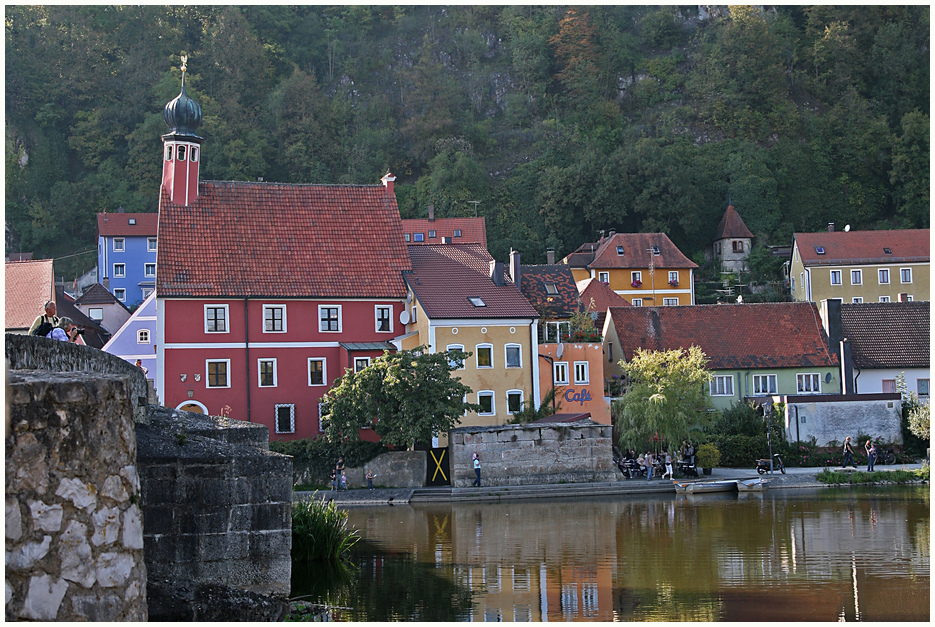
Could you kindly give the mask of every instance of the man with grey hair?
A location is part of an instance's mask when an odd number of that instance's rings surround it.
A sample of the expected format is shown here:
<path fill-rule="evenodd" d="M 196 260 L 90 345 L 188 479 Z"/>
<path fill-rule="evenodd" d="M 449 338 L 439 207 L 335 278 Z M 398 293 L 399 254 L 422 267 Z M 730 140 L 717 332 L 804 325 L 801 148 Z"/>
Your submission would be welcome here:
<path fill-rule="evenodd" d="M 59 319 L 56 314 L 57 310 L 55 300 L 50 300 L 45 303 L 44 308 L 44 314 L 39 315 L 31 325 L 27 333 L 29 335 L 39 335 L 44 337 L 59 324 Z M 44 324 L 50 325 L 44 333 L 38 328 Z M 40 332 L 36 333 L 38 329 Z"/>

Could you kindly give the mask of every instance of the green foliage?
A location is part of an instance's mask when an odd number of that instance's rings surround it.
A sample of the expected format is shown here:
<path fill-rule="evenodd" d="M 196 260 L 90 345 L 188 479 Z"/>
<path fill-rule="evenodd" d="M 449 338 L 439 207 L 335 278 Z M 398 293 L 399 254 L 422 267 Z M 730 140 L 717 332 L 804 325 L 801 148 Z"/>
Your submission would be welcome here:
<path fill-rule="evenodd" d="M 733 435 L 756 436 L 765 433 L 763 418 L 754 406 L 748 403 L 739 402 L 731 405 L 729 409 L 721 411 L 719 416 L 710 427 L 712 433 L 720 435 Z"/>
<path fill-rule="evenodd" d="M 719 435 L 713 436 L 712 441 L 717 447 L 721 454 L 719 466 L 731 468 L 755 468 L 756 460 L 769 457 L 769 447 L 765 433 L 754 435 Z M 774 452 L 778 452 L 777 443 L 774 442 Z"/>
<path fill-rule="evenodd" d="M 721 454 L 716 444 L 708 442 L 699 446 L 696 453 L 696 463 L 703 468 L 714 468 L 719 466 L 721 461 Z"/>
<path fill-rule="evenodd" d="M 384 444 L 360 440 L 332 441 L 322 437 L 311 439 L 270 441 L 271 452 L 289 455 L 294 458 L 293 466 L 296 471 L 307 467 L 316 486 L 330 486 L 329 477 L 330 471 L 334 470 L 337 459 L 343 457 L 348 468 L 359 468 L 379 455 L 390 450 Z"/>
<path fill-rule="evenodd" d="M 930 440 L 930 405 L 927 403 L 918 403 L 908 411 L 908 419 L 909 429 L 914 436 L 923 440 Z"/>
<path fill-rule="evenodd" d="M 326 505 L 314 497 L 310 499 L 293 503 L 292 510 L 292 562 L 302 563 L 313 562 L 337 562 L 346 559 L 348 552 L 359 539 L 356 530 L 347 529 L 347 512 L 336 507 L 332 500 Z"/>
<path fill-rule="evenodd" d="M 435 353 L 425 353 L 420 349 L 385 353 L 361 371 L 355 372 L 348 368 L 335 386 L 322 398 L 327 410 L 325 437 L 332 442 L 356 441 L 360 428 L 373 428 L 385 445 L 398 448 L 410 447 L 419 442 L 429 442 L 436 433 L 447 430 L 458 424 L 466 411 L 478 411 L 480 406 L 462 401 L 472 390 L 452 374 L 470 353 L 457 350 Z"/>
<path fill-rule="evenodd" d="M 660 352 L 637 350 L 630 362 L 619 362 L 626 372 L 629 383 L 624 397 L 613 402 L 612 411 L 618 434 L 618 445 L 621 449 L 640 448 L 657 434 L 667 445 L 672 446 L 699 433 L 707 422 L 708 397 L 704 389 L 710 375 L 705 368 L 705 357 L 700 348 L 694 346 L 689 349 Z"/>
<path fill-rule="evenodd" d="M 513 414 L 512 418 L 508 422 L 508 424 L 524 424 L 548 417 L 558 412 L 562 406 L 561 401 L 556 402 L 555 399 L 556 390 L 553 386 L 544 396 L 538 409 L 535 408 L 532 400 L 524 402 L 522 410 Z"/>

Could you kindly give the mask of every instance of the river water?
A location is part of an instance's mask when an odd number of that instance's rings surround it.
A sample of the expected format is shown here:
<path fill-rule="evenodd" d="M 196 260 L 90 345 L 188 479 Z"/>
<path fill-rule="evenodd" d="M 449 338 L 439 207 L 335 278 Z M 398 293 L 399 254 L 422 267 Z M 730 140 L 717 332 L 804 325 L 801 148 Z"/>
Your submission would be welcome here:
<path fill-rule="evenodd" d="M 361 621 L 823 621 L 928 621 L 930 617 L 930 494 L 928 486 L 775 491 L 762 494 L 633 497 L 583 500 L 349 508 L 349 523 L 362 536 L 350 570 L 325 576 L 318 570 L 293 573 L 293 595 L 334 606 L 328 619 Z"/>

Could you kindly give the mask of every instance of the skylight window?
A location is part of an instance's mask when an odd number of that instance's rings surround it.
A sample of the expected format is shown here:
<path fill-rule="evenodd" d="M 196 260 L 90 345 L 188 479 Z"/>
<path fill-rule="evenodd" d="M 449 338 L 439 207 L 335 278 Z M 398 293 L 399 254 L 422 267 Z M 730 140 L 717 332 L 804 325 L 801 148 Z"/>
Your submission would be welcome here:
<path fill-rule="evenodd" d="M 618 256 L 624 256 L 624 247 L 622 246 L 617 246 L 616 249 Z"/>
<path fill-rule="evenodd" d="M 825 250 L 823 246 L 816 246 L 815 249 L 817 254 L 822 255 L 826 254 L 825 253 Z"/>
<path fill-rule="evenodd" d="M 413 236 L 413 240 L 416 242 L 423 242 L 424 240 L 424 233 L 414 233 Z"/>
<path fill-rule="evenodd" d="M 134 218 L 129 218 L 128 221 L 129 225 L 135 225 L 136 223 L 136 219 Z"/>
<path fill-rule="evenodd" d="M 892 254 L 892 252 L 891 248 L 885 247 L 883 248 L 885 254 L 890 255 Z"/>
<path fill-rule="evenodd" d="M 468 297 L 469 302 L 474 306 L 477 307 L 485 307 L 486 305 L 483 300 L 479 297 Z"/>
<path fill-rule="evenodd" d="M 557 295 L 558 291 L 555 283 L 545 283 L 545 287 L 547 294 L 552 295 Z"/>
<path fill-rule="evenodd" d="M 660 251 L 658 246 L 657 245 L 653 245 L 652 248 L 652 254 L 655 255 L 660 255 Z"/>
<path fill-rule="evenodd" d="M 461 229 L 455 229 L 453 232 L 453 237 L 462 237 L 462 233 Z"/>

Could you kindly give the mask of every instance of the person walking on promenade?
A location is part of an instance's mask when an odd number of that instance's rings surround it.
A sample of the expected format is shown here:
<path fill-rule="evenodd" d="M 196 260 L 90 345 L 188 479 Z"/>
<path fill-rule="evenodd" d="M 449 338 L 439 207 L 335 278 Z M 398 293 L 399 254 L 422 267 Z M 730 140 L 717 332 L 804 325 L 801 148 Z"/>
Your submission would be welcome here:
<path fill-rule="evenodd" d="M 873 472 L 876 459 L 876 448 L 872 441 L 868 438 L 865 444 L 865 450 L 867 454 L 868 460 L 868 465 L 867 472 Z"/>
<path fill-rule="evenodd" d="M 332 486 L 331 491 L 336 491 L 337 489 L 337 478 L 336 471 L 332 468 L 330 475 L 331 482 Z"/>
<path fill-rule="evenodd" d="M 670 453 L 665 451 L 665 472 L 662 476 L 664 479 L 667 475 L 670 479 L 674 479 L 673 461 Z"/>
<path fill-rule="evenodd" d="M 856 465 L 854 461 L 853 452 L 853 448 L 850 436 L 847 436 L 845 440 L 843 448 L 844 454 L 844 460 L 841 468 L 846 468 L 849 463 L 852 467 L 856 469 Z"/>
<path fill-rule="evenodd" d="M 369 491 L 374 489 L 373 484 L 374 472 L 373 474 L 372 470 L 368 470 L 366 476 L 367 483 Z"/>
<path fill-rule="evenodd" d="M 654 468 L 655 460 L 653 454 L 649 451 L 647 451 L 644 456 L 646 466 L 647 470 L 647 479 L 652 481 L 654 474 Z"/>
<path fill-rule="evenodd" d="M 481 487 L 481 466 L 478 455 L 474 451 L 473 458 L 473 466 L 475 474 L 475 479 L 472 483 L 472 486 Z"/>

